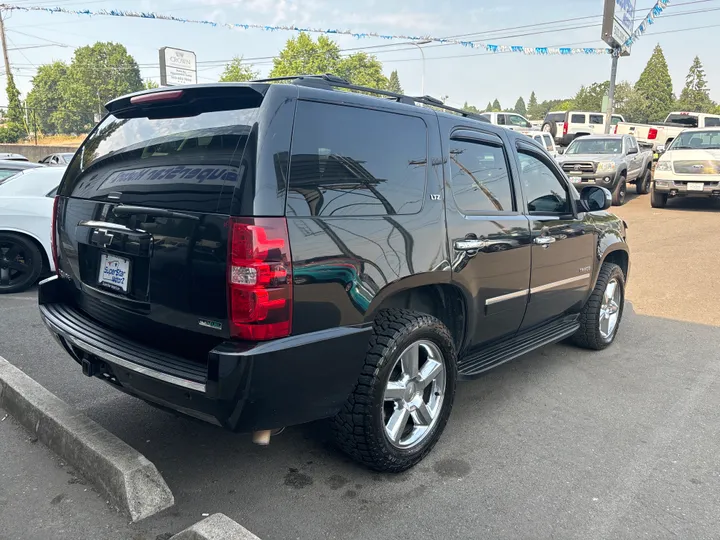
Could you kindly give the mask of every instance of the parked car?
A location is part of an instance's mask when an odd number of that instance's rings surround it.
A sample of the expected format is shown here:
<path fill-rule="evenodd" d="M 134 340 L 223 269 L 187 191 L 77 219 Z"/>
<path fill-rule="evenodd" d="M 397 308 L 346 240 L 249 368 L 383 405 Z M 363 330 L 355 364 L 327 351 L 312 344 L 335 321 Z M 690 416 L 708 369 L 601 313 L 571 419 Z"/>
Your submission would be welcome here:
<path fill-rule="evenodd" d="M 575 138 L 587 135 L 605 133 L 606 117 L 605 113 L 599 112 L 567 111 L 549 112 L 546 116 L 541 130 L 552 134 L 555 139 L 556 143 L 562 146 L 568 146 Z M 624 121 L 623 115 L 613 114 L 611 117 L 611 127 Z"/>
<path fill-rule="evenodd" d="M 0 160 L 13 161 L 29 161 L 25 156 L 15 153 L 0 153 Z"/>
<path fill-rule="evenodd" d="M 550 133 L 539 131 L 530 131 L 525 134 L 533 139 L 543 146 L 546 150 L 556 161 L 562 152 L 556 145 L 554 139 Z"/>
<path fill-rule="evenodd" d="M 656 165 L 651 194 L 651 205 L 655 208 L 664 208 L 669 198 L 682 197 L 695 197 L 716 198 L 720 197 L 720 128 L 687 129 L 676 137 L 667 149 L 661 146 L 657 148 L 661 155 Z"/>
<path fill-rule="evenodd" d="M 6 179 L 13 176 L 22 171 L 25 170 L 42 167 L 42 165 L 37 164 L 27 161 L 5 160 L 0 160 L 0 184 Z"/>
<path fill-rule="evenodd" d="M 616 126 L 615 133 L 633 135 L 639 142 L 650 144 L 654 151 L 659 145 L 667 148 L 678 135 L 686 129 L 716 127 L 720 126 L 720 115 L 690 112 L 673 112 L 668 115 L 663 123 L 642 124 L 622 122 Z"/>
<path fill-rule="evenodd" d="M 266 81 L 157 89 L 119 98 L 107 104 L 108 115 L 85 140 L 81 159 L 73 160 L 58 191 L 53 236 L 59 273 L 39 286 L 39 308 L 43 320 L 84 372 L 151 403 L 237 431 L 253 432 L 255 441 L 268 444 L 272 429 L 329 417 L 337 445 L 355 459 L 376 470 L 399 472 L 419 462 L 437 442 L 451 413 L 457 379 L 474 379 L 489 369 L 543 345 L 570 337 L 583 348 L 602 349 L 613 343 L 621 321 L 629 258 L 624 222 L 608 213 L 610 192 L 592 185 L 579 194 L 545 150 L 536 141 L 430 99 L 383 93 L 381 98 L 365 95 L 378 92 L 327 75 L 271 84 Z"/>
<path fill-rule="evenodd" d="M 67 166 L 70 162 L 74 155 L 74 153 L 58 153 L 47 156 L 38 162 L 50 166 Z"/>
<path fill-rule="evenodd" d="M 480 115 L 484 117 L 492 124 L 499 125 L 511 130 L 521 132 L 526 132 L 533 129 L 532 125 L 528 119 L 523 116 L 516 113 L 496 112 L 485 112 Z"/>
<path fill-rule="evenodd" d="M 578 138 L 571 143 L 559 160 L 561 167 L 573 183 L 582 185 L 593 184 L 605 187 L 613 194 L 613 205 L 620 205 L 624 204 L 628 184 L 635 184 L 637 194 L 647 194 L 650 189 L 652 176 L 653 152 L 648 148 L 640 148 L 634 137 L 627 135 L 592 135 Z"/>
<path fill-rule="evenodd" d="M 50 243 L 51 222 L 54 198 L 64 171 L 58 168 L 32 167 L 18 172 L 13 176 L 0 181 L 0 294 L 15 293 L 28 289 L 36 283 L 38 278 L 55 270 Z"/>

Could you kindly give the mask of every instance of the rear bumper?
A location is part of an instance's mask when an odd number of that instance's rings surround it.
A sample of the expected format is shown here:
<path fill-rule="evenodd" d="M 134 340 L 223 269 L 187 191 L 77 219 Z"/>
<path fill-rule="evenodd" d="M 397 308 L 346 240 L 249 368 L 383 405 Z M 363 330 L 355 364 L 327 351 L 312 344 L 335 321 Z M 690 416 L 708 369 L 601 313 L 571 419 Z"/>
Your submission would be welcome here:
<path fill-rule="evenodd" d="M 124 337 L 105 327 L 68 302 L 63 293 L 63 284 L 59 278 L 53 277 L 41 282 L 39 289 L 39 307 L 42 320 L 59 343 L 81 365 L 85 374 L 98 377 L 119 389 L 155 405 L 212 423 L 234 431 L 250 431 L 282 427 L 334 416 L 342 406 L 358 380 L 364 361 L 371 327 L 342 327 L 261 343 L 225 341 L 207 353 L 207 357 L 195 361 L 171 355 Z"/>

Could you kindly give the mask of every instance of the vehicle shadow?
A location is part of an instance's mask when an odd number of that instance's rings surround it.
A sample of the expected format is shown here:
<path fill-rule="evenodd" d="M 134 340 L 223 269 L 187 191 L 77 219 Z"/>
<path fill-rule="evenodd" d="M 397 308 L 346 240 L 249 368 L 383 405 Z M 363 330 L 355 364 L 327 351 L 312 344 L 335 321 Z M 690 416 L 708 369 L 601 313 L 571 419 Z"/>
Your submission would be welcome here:
<path fill-rule="evenodd" d="M 677 197 L 675 198 L 668 199 L 666 209 L 679 211 L 702 212 L 715 212 L 720 211 L 720 198 L 710 198 Z"/>
<path fill-rule="evenodd" d="M 453 413 L 443 437 L 431 454 L 415 468 L 403 474 L 379 474 L 357 465 L 332 447 L 324 421 L 289 428 L 266 447 L 253 446 L 249 436 L 234 434 L 151 408 L 124 395 L 84 411 L 154 461 L 176 496 L 176 507 L 148 521 L 146 526 L 163 532 L 196 522 L 201 512 L 224 512 L 264 539 L 321 538 L 427 537 L 453 530 L 452 538 L 476 538 L 479 525 L 492 538 L 543 537 L 598 537 L 596 528 L 611 531 L 610 537 L 664 536 L 669 526 L 679 537 L 702 537 L 713 522 L 658 521 L 658 516 L 632 521 L 680 499 L 698 510 L 713 512 L 711 503 L 683 477 L 701 478 L 720 493 L 720 477 L 713 473 L 713 444 L 697 449 L 682 441 L 715 441 L 712 426 L 720 425 L 720 391 L 714 344 L 720 342 L 720 328 L 636 315 L 629 305 L 615 345 L 601 352 L 584 351 L 565 344 L 550 346 L 496 368 L 477 381 L 459 384 Z M 692 451 L 703 454 L 675 464 L 671 472 L 659 473 L 654 469 L 658 456 L 677 455 Z M 628 520 L 621 519 L 637 496 L 645 499 Z M 692 534 L 682 527 L 695 527 Z"/>

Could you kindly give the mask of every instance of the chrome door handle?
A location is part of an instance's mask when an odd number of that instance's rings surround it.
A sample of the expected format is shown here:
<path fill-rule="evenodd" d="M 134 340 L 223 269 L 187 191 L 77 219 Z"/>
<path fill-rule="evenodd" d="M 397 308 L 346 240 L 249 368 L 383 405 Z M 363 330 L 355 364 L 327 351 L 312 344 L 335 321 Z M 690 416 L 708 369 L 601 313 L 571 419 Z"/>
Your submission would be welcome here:
<path fill-rule="evenodd" d="M 455 240 L 454 245 L 455 250 L 462 251 L 474 251 L 484 249 L 488 245 L 486 241 L 478 239 L 466 239 L 462 240 Z"/>
<path fill-rule="evenodd" d="M 537 237 L 533 240 L 535 244 L 543 245 L 547 245 L 556 242 L 556 238 L 551 236 L 540 236 L 538 237 Z"/>

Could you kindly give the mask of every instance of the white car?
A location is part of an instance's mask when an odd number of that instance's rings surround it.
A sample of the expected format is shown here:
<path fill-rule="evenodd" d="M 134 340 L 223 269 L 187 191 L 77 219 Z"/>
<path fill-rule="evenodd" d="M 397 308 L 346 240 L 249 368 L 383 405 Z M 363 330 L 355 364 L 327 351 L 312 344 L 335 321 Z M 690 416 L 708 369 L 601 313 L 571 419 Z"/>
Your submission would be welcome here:
<path fill-rule="evenodd" d="M 546 132 L 540 131 L 530 131 L 524 134 L 529 136 L 542 145 L 552 157 L 556 160 L 558 159 L 561 153 L 555 143 L 554 139 L 551 134 Z"/>
<path fill-rule="evenodd" d="M 33 286 L 41 275 L 53 272 L 54 268 L 51 245 L 51 224 L 55 194 L 62 178 L 65 169 L 60 167 L 40 167 L 21 171 L 12 176 L 0 180 L 0 294 L 20 292 Z"/>

